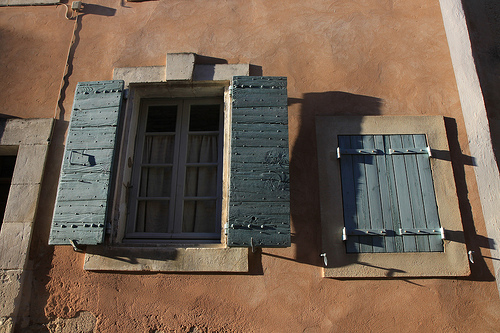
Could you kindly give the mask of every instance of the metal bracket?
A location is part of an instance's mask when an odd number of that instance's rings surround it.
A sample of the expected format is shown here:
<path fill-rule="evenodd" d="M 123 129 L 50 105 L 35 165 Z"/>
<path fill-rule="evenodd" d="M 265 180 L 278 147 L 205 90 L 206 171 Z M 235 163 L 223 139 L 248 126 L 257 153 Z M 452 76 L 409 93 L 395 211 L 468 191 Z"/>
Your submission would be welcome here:
<path fill-rule="evenodd" d="M 475 252 L 471 250 L 470 250 L 469 252 L 468 250 L 468 256 L 469 260 L 473 265 L 474 263 L 473 255 Z"/>
<path fill-rule="evenodd" d="M 324 265 L 326 268 L 328 265 L 327 254 L 325 253 L 321 253 L 320 256 L 323 257 Z"/>
<path fill-rule="evenodd" d="M 387 230 L 385 229 L 353 229 L 347 230 L 344 226 L 343 231 L 343 240 L 347 240 L 348 236 L 386 236 L 387 234 Z"/>
<path fill-rule="evenodd" d="M 251 242 L 250 240 L 252 251 L 252 253 L 255 253 L 256 250 L 253 237 L 251 237 Z"/>
<path fill-rule="evenodd" d="M 395 149 L 389 148 L 389 152 L 388 153 L 389 155 L 414 154 L 428 154 L 429 157 L 431 157 L 431 151 L 430 146 L 426 146 L 428 147 L 410 148 L 399 148 Z"/>
<path fill-rule="evenodd" d="M 76 240 L 72 240 L 70 239 L 69 241 L 72 246 L 74 251 L 79 252 L 83 252 L 83 251 L 82 247 L 78 244 Z"/>

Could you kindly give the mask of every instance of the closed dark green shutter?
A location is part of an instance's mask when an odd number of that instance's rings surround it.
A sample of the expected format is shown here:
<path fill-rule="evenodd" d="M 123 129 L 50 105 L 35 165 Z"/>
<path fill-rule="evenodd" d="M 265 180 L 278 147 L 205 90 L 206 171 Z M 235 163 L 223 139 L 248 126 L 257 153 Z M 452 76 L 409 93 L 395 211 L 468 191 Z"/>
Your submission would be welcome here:
<path fill-rule="evenodd" d="M 108 198 L 110 194 L 110 183 L 112 179 L 112 164 L 114 156 L 119 118 L 123 92 L 123 81 L 99 81 L 97 82 L 82 82 L 77 85 L 66 143 L 53 220 L 49 241 L 50 245 L 63 244 L 90 245 L 102 243 L 104 236 L 107 213 Z"/>
<path fill-rule="evenodd" d="M 232 124 L 229 211 L 229 221 L 227 227 L 227 241 L 229 246 L 256 247 L 285 247 L 290 246 L 289 172 L 287 95 L 286 78 L 282 77 L 234 77 L 232 88 Z"/>
<path fill-rule="evenodd" d="M 429 148 L 427 147 L 425 135 L 383 135 L 339 136 L 339 145 L 338 154 L 340 158 L 344 221 L 345 225 L 344 234 L 347 251 L 351 253 L 366 252 L 428 252 L 443 251 L 442 232 L 440 226 L 429 160 Z"/>

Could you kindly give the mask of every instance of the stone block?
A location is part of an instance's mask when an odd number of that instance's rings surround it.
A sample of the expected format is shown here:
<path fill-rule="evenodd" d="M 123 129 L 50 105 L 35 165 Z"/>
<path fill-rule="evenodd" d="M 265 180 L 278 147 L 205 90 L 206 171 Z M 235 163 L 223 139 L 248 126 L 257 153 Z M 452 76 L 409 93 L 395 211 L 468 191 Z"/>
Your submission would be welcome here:
<path fill-rule="evenodd" d="M 197 64 L 194 69 L 193 80 L 231 80 L 233 76 L 248 76 L 250 71 L 250 64 Z"/>
<path fill-rule="evenodd" d="M 42 179 L 45 163 L 46 156 L 48 149 L 48 145 L 20 145 L 19 148 L 16 160 L 16 164 L 11 184 L 40 184 Z"/>
<path fill-rule="evenodd" d="M 113 80 L 125 80 L 125 87 L 132 83 L 158 82 L 164 81 L 166 76 L 165 71 L 165 66 L 148 66 L 144 67 L 135 67 L 115 68 L 113 72 Z"/>
<path fill-rule="evenodd" d="M 31 237 L 31 225 L 27 223 L 4 223 L 0 230 L 0 269 L 24 269 L 26 263 Z"/>
<path fill-rule="evenodd" d="M 194 67 L 195 61 L 195 53 L 168 53 L 166 59 L 166 80 L 192 80 L 193 76 Z"/>
<path fill-rule="evenodd" d="M 13 320 L 11 317 L 4 317 L 0 318 L 0 333 L 9 333 L 13 332 L 14 329 Z"/>
<path fill-rule="evenodd" d="M 12 222 L 21 222 L 32 223 L 34 220 L 39 194 L 40 184 L 14 184 L 10 187 L 4 218 L 4 224 Z"/>
<path fill-rule="evenodd" d="M 11 145 L 15 146 L 23 144 L 27 145 L 38 144 L 48 144 L 52 135 L 53 119 L 11 119 L 7 120 L 0 138 L 0 145 Z"/>
<path fill-rule="evenodd" d="M 0 270 L 0 317 L 4 318 L 9 317 L 16 317 L 16 306 L 20 302 L 22 279 L 22 271 L 18 270 L 10 270 L 8 271 Z"/>

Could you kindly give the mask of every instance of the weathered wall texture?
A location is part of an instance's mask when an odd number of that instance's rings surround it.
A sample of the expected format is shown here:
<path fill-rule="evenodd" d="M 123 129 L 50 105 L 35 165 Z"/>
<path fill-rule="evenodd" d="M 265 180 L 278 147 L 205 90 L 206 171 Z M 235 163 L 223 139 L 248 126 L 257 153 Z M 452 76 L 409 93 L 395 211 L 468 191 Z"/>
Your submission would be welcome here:
<path fill-rule="evenodd" d="M 88 0 L 76 32 L 75 52 L 70 62 L 69 84 L 63 89 L 64 109 L 56 113 L 57 121 L 46 169 L 30 258 L 33 264 L 33 279 L 21 330 L 41 331 L 45 324 L 54 331 L 80 324 L 61 320 L 79 316 L 95 326 L 98 332 L 214 332 L 270 332 L 461 331 L 494 332 L 500 327 L 500 302 L 489 259 L 488 242 L 468 151 L 466 134 L 438 0 L 394 1 L 332 1 L 320 0 L 277 2 L 260 0 L 170 1 L 128 2 L 120 0 Z M 165 64 L 166 53 L 193 52 L 205 56 L 224 59 L 231 63 L 249 63 L 261 67 L 263 75 L 288 76 L 292 233 L 292 247 L 285 249 L 265 249 L 250 256 L 250 274 L 227 274 L 99 273 L 82 271 L 84 255 L 66 246 L 48 247 L 47 241 L 63 148 L 63 142 L 72 103 L 73 92 L 77 82 L 111 79 L 114 67 L 156 66 Z M 321 278 L 319 199 L 314 121 L 316 115 L 442 115 L 447 117 L 448 132 L 467 247 L 476 253 L 471 276 L 466 278 L 337 280 Z M 64 7 L 0 8 L 0 68 L 2 72 L 1 113 L 18 117 L 51 118 L 54 114 L 74 22 L 64 20 Z"/>

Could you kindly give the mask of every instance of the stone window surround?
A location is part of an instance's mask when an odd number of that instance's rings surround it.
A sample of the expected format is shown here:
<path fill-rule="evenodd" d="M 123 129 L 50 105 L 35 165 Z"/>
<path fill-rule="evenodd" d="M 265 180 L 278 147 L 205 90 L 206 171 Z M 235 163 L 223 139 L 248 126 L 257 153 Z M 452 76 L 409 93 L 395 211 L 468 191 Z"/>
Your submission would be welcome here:
<path fill-rule="evenodd" d="M 10 119 L 1 125 L 0 144 L 0 154 L 17 156 L 2 226 L 0 232 L 0 287 L 0 329 L 11 330 L 16 320 L 21 302 L 23 283 L 28 273 L 27 269 L 29 250 L 38 203 L 42 179 L 53 126 L 53 119 Z"/>
<path fill-rule="evenodd" d="M 444 121 L 443 116 L 316 116 L 316 123 L 319 173 L 320 181 L 320 196 L 323 252 L 327 254 L 328 266 L 324 268 L 324 277 L 345 278 L 416 277 L 460 276 L 466 276 L 470 273 L 457 196 L 451 194 L 456 193 L 455 181 L 451 165 Z M 453 236 L 444 240 L 445 252 L 389 253 L 365 253 L 347 254 L 342 237 L 342 230 L 344 226 L 340 172 L 336 155 L 337 135 L 374 135 L 377 134 L 426 134 L 429 146 L 439 155 L 430 159 L 440 222 L 446 234 Z"/>
<path fill-rule="evenodd" d="M 225 236 L 222 231 L 221 244 L 182 244 L 174 245 L 166 243 L 140 244 L 121 243 L 125 232 L 126 207 L 128 202 L 126 185 L 131 176 L 129 158 L 133 157 L 133 148 L 140 100 L 144 98 L 182 98 L 205 97 L 224 97 L 224 123 L 225 132 L 224 157 L 229 153 L 229 146 L 225 143 L 230 141 L 229 127 L 230 121 L 228 116 L 230 103 L 229 86 L 231 78 L 238 75 L 249 75 L 250 64 L 196 64 L 196 55 L 192 53 L 168 53 L 166 59 L 166 66 L 114 68 L 113 79 L 125 80 L 125 87 L 128 91 L 128 99 L 126 104 L 122 137 L 123 146 L 120 155 L 116 177 L 116 186 L 112 218 L 112 234 L 107 244 L 87 247 L 83 269 L 91 271 L 150 271 L 173 272 L 248 272 L 248 248 L 230 248 L 226 246 Z M 227 200 L 223 200 L 222 221 L 226 220 Z M 222 183 L 228 184 L 229 173 L 225 170 Z M 228 169 L 228 158 L 224 158 L 224 170 Z M 223 192 L 223 199 L 228 197 Z"/>
<path fill-rule="evenodd" d="M 59 1 L 61 0 L 0 0 L 0 7 L 5 6 L 27 6 L 46 5 L 55 5 L 61 2 Z"/>

